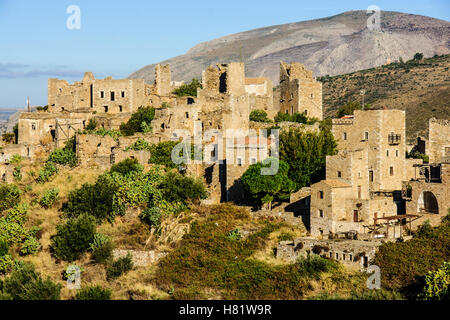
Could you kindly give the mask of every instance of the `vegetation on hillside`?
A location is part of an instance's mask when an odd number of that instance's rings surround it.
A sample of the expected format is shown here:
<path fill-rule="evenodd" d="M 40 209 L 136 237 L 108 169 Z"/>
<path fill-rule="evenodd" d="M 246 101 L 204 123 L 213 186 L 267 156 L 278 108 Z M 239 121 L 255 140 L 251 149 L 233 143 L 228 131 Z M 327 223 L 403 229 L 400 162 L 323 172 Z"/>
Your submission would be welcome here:
<path fill-rule="evenodd" d="M 411 240 L 395 243 L 391 242 L 383 244 L 379 249 L 375 256 L 374 263 L 380 267 L 382 271 L 382 286 L 389 290 L 395 290 L 400 292 L 407 298 L 414 299 L 423 292 L 425 284 L 428 288 L 432 279 L 425 279 L 429 271 L 435 271 L 442 267 L 444 262 L 448 262 L 450 255 L 450 215 L 447 215 L 438 227 L 433 227 L 428 223 L 424 223 Z M 425 291 L 430 293 L 427 288 Z"/>
<path fill-rule="evenodd" d="M 394 62 L 379 67 L 331 77 L 325 76 L 317 79 L 323 83 L 323 104 L 325 117 L 335 116 L 339 108 L 352 101 L 362 101 L 361 90 L 365 90 L 364 101 L 374 108 L 384 108 L 406 110 L 406 128 L 408 141 L 412 142 L 418 135 L 428 137 L 428 120 L 433 117 L 440 119 L 450 119 L 450 106 L 448 102 L 450 98 L 449 77 L 450 55 L 437 56 L 420 60 L 420 54 L 409 61 Z"/>
<path fill-rule="evenodd" d="M 126 136 L 131 136 L 136 133 L 141 132 L 145 133 L 151 131 L 151 122 L 154 118 L 155 114 L 155 109 L 151 107 L 140 107 L 136 112 L 132 114 L 131 118 L 125 123 L 121 124 L 120 129 L 121 133 Z"/>

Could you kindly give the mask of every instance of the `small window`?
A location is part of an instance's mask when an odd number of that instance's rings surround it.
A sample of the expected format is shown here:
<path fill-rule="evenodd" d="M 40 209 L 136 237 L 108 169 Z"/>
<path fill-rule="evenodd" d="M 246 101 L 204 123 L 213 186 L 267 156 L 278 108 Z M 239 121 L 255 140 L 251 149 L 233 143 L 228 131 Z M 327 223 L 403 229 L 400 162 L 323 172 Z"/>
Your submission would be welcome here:
<path fill-rule="evenodd" d="M 369 138 L 369 132 L 365 132 L 364 135 L 364 140 L 368 140 Z"/>
<path fill-rule="evenodd" d="M 305 109 L 304 113 L 307 117 L 308 114 L 308 110 Z"/>
<path fill-rule="evenodd" d="M 238 166 L 242 166 L 242 158 L 239 157 L 238 156 L 237 161 Z"/>
<path fill-rule="evenodd" d="M 104 98 L 104 91 L 101 91 L 100 94 L 100 98 Z"/>
<path fill-rule="evenodd" d="M 319 217 L 321 218 L 325 217 L 324 216 L 323 210 L 319 210 Z"/>
<path fill-rule="evenodd" d="M 387 150 L 387 157 L 389 157 L 389 150 Z"/>
<path fill-rule="evenodd" d="M 122 91 L 121 93 L 121 97 L 124 98 L 125 98 L 125 91 Z"/>
<path fill-rule="evenodd" d="M 353 261 L 353 257 L 351 253 L 349 256 L 349 260 L 352 261 Z"/>
<path fill-rule="evenodd" d="M 314 96 L 312 92 L 311 94 L 311 98 L 315 97 Z"/>
<path fill-rule="evenodd" d="M 319 232 L 320 232 L 320 236 L 323 236 L 323 232 L 324 234 L 323 230 L 320 229 Z"/>
<path fill-rule="evenodd" d="M 190 105 L 194 104 L 195 102 L 195 100 L 194 99 L 189 97 L 188 99 L 187 97 L 187 104 Z"/>
<path fill-rule="evenodd" d="M 113 90 L 111 93 L 111 101 L 115 101 L 115 93 Z"/>
<path fill-rule="evenodd" d="M 374 181 L 374 171 L 370 170 L 369 173 L 369 181 L 372 182 Z"/>
<path fill-rule="evenodd" d="M 399 150 L 396 150 L 396 157 L 399 157 Z"/>
<path fill-rule="evenodd" d="M 330 252 L 330 258 L 332 258 L 332 252 Z"/>
<path fill-rule="evenodd" d="M 339 253 L 336 253 L 336 260 L 339 260 Z"/>
<path fill-rule="evenodd" d="M 342 177 L 342 172 L 340 171 L 337 172 L 337 177 L 340 178 Z"/>
<path fill-rule="evenodd" d="M 216 155 L 215 148 L 213 148 L 211 152 L 211 159 L 215 159 Z"/>
<path fill-rule="evenodd" d="M 108 113 L 108 106 L 104 106 L 104 112 L 107 113 Z"/>
<path fill-rule="evenodd" d="M 34 124 L 32 124 L 32 130 L 36 130 L 36 125 Z"/>
<path fill-rule="evenodd" d="M 188 120 L 189 116 L 189 113 L 187 112 L 186 111 L 185 116 Z"/>
<path fill-rule="evenodd" d="M 256 164 L 257 160 L 256 162 L 256 158 L 252 157 L 251 160 L 251 164 Z"/>
<path fill-rule="evenodd" d="M 345 131 L 343 135 L 343 140 L 347 140 L 347 134 Z"/>
<path fill-rule="evenodd" d="M 318 193 L 318 197 L 319 199 L 323 199 L 324 197 L 324 192 L 323 191 L 319 191 Z"/>
<path fill-rule="evenodd" d="M 345 262 L 346 258 L 346 254 L 343 254 L 343 259 Z"/>
<path fill-rule="evenodd" d="M 390 176 L 394 176 L 394 167 L 390 167 Z"/>
<path fill-rule="evenodd" d="M 119 107 L 119 112 L 123 112 L 123 108 L 120 104 Z"/>
<path fill-rule="evenodd" d="M 83 128 L 87 127 L 86 126 L 86 122 L 87 121 L 83 120 Z"/>

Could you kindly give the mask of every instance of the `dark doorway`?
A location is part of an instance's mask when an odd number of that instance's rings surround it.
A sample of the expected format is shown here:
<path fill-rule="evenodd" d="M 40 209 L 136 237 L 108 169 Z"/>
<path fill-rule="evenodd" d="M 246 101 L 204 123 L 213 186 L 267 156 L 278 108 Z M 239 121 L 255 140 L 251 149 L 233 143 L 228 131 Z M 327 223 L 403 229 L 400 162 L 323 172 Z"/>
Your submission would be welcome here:
<path fill-rule="evenodd" d="M 227 74 L 225 71 L 220 77 L 219 92 L 222 93 L 226 93 L 227 91 Z"/>
<path fill-rule="evenodd" d="M 437 200 L 435 196 L 432 192 L 426 191 L 423 194 L 424 208 L 426 212 L 430 213 L 439 214 L 439 209 Z"/>
<path fill-rule="evenodd" d="M 359 222 L 359 212 L 358 210 L 354 210 L 353 217 L 354 222 Z"/>

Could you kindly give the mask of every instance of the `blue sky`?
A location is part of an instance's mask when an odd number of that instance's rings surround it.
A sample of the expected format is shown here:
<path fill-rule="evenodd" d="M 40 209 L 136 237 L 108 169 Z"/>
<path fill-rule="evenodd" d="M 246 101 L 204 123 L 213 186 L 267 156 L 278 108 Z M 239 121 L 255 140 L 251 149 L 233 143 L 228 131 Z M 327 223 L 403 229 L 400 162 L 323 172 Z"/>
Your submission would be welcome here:
<path fill-rule="evenodd" d="M 202 0 L 128 0 L 124 1 L 88 0 L 0 0 L 0 107 L 21 107 L 25 105 L 26 97 L 30 96 L 33 105 L 45 105 L 47 101 L 47 80 L 50 76 L 65 79 L 71 82 L 80 79 L 84 71 L 92 71 L 98 77 L 112 76 L 116 78 L 122 78 L 142 67 L 184 53 L 195 44 L 229 34 L 267 26 L 330 16 L 351 10 L 364 10 L 373 3 L 383 10 L 420 14 L 450 21 L 450 4 L 449 0 L 367 1 L 345 1 L 327 0 L 323 1 L 283 0 L 230 0 L 224 1 Z M 69 5 L 78 5 L 81 10 L 81 30 L 68 30 L 65 22 L 70 15 L 65 11 Z"/>

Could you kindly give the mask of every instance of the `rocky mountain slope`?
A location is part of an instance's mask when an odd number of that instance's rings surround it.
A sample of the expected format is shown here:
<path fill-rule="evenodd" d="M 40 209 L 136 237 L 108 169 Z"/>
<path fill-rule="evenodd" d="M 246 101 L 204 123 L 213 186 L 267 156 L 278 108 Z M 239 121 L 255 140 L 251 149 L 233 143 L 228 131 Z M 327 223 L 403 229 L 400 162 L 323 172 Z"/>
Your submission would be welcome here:
<path fill-rule="evenodd" d="M 391 109 L 406 110 L 406 128 L 408 141 L 413 142 L 418 135 L 428 137 L 428 120 L 433 117 L 450 120 L 450 55 L 444 55 L 419 61 L 410 61 L 403 63 L 395 63 L 339 76 L 318 78 L 323 82 L 323 101 L 325 116 L 335 117 L 339 107 L 350 101 L 357 101 L 362 102 L 361 90 L 365 90 L 364 101 L 375 107 L 385 107 Z"/>
<path fill-rule="evenodd" d="M 362 11 L 351 11 L 327 18 L 268 27 L 235 34 L 198 44 L 183 55 L 166 60 L 160 63 L 170 63 L 174 80 L 187 80 L 201 76 L 201 71 L 211 64 L 238 61 L 246 62 L 247 76 L 262 76 L 269 77 L 277 84 L 279 75 L 279 61 L 300 61 L 315 72 L 316 76 L 343 74 L 379 66 L 391 61 L 395 61 L 402 57 L 405 61 L 411 59 L 416 52 L 422 52 L 427 57 L 450 53 L 450 22 L 423 16 L 393 12 L 381 12 L 381 32 L 367 29 L 367 20 L 372 15 Z M 148 82 L 153 82 L 155 64 L 151 64 L 131 74 L 129 78 L 143 78 Z"/>

